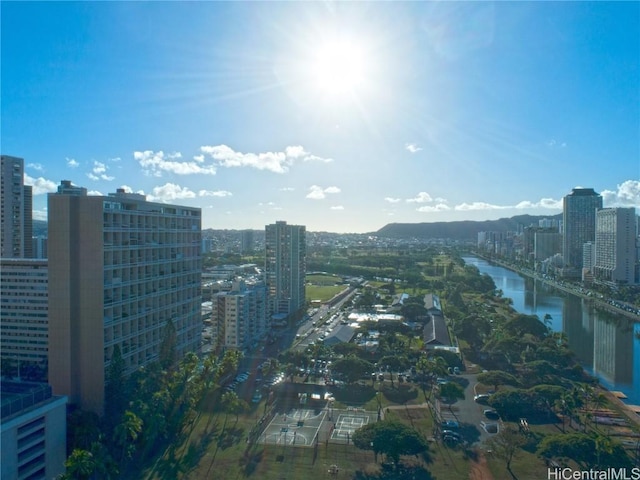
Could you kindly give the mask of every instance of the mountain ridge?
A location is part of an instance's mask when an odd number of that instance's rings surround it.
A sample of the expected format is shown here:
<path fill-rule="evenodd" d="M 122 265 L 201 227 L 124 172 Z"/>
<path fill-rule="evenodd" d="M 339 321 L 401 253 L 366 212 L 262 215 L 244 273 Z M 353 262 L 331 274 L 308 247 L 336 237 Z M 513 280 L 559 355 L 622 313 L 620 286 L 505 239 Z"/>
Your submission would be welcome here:
<path fill-rule="evenodd" d="M 539 220 L 545 219 L 562 220 L 562 214 L 548 216 L 521 215 L 494 220 L 474 221 L 469 220 L 465 221 L 408 223 L 389 223 L 374 233 L 379 236 L 391 238 L 409 238 L 413 237 L 434 238 L 447 238 L 457 240 L 477 240 L 477 233 L 484 231 L 495 231 L 499 232 L 516 231 L 520 228 L 538 224 Z"/>

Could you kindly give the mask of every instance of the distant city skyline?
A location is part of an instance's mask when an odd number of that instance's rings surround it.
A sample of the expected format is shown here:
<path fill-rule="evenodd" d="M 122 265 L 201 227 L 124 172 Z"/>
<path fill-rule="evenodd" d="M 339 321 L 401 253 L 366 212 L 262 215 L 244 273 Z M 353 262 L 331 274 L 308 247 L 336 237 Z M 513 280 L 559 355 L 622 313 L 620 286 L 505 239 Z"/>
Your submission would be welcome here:
<path fill-rule="evenodd" d="M 640 207 L 640 2 L 1 2 L 1 154 L 24 158 L 25 184 L 33 187 L 33 219 L 46 219 L 47 197 L 63 179 L 103 196 L 122 188 L 147 195 L 148 200 L 202 208 L 202 228 L 261 230 L 276 221 L 305 225 L 308 231 L 362 233 L 375 231 L 387 224 L 496 219 L 523 214 L 551 216 L 562 213 L 562 199 L 576 187 L 592 188 L 603 197 L 603 207 Z"/>

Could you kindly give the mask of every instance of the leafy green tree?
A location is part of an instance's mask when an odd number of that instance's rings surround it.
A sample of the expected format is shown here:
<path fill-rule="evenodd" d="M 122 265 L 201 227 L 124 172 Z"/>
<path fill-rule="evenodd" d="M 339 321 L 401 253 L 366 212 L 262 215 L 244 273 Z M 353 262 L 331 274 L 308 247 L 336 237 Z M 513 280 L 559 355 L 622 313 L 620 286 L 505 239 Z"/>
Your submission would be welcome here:
<path fill-rule="evenodd" d="M 477 379 L 481 384 L 493 386 L 496 391 L 498 390 L 499 386 L 504 385 L 518 386 L 519 382 L 516 377 L 509 373 L 499 370 L 495 370 L 478 374 Z"/>
<path fill-rule="evenodd" d="M 428 446 L 423 437 L 414 429 L 397 421 L 385 420 L 379 422 L 367 424 L 354 432 L 352 439 L 355 446 L 363 450 L 372 450 L 377 461 L 377 455 L 381 453 L 386 455 L 393 463 L 397 467 L 401 455 L 410 455 L 427 454 Z"/>
<path fill-rule="evenodd" d="M 576 462 L 583 468 L 587 468 L 591 461 L 596 458 L 595 445 L 594 439 L 583 433 L 569 433 L 563 434 L 549 435 L 542 439 L 537 449 L 537 453 L 542 456 L 547 458 L 566 459 L 570 459 Z"/>
<path fill-rule="evenodd" d="M 136 414 L 131 411 L 126 411 L 123 416 L 122 421 L 114 428 L 114 443 L 120 448 L 120 462 L 122 463 L 127 458 L 131 458 L 136 448 L 136 444 L 143 427 L 143 422 Z"/>
<path fill-rule="evenodd" d="M 419 379 L 423 394 L 427 400 L 430 400 L 431 395 L 431 390 L 437 377 L 447 375 L 447 362 L 440 356 L 433 357 L 421 356 L 416 363 L 416 371 L 419 376 Z M 426 394 L 427 389 L 429 389 L 429 395 Z"/>
<path fill-rule="evenodd" d="M 535 315 L 518 314 L 515 318 L 508 319 L 504 326 L 505 330 L 517 337 L 522 337 L 527 334 L 531 335 L 540 340 L 546 337 L 549 332 L 548 327 Z"/>
<path fill-rule="evenodd" d="M 80 410 L 76 410 L 68 415 L 67 424 L 67 443 L 70 448 L 89 451 L 92 444 L 99 439 L 103 427 L 97 414 L 91 412 Z"/>
<path fill-rule="evenodd" d="M 335 361 L 332 365 L 331 369 L 333 373 L 335 373 L 342 377 L 347 383 L 351 384 L 356 382 L 361 378 L 373 371 L 374 366 L 369 362 L 356 357 L 347 357 Z"/>
<path fill-rule="evenodd" d="M 537 385 L 529 389 L 528 391 L 534 393 L 539 398 L 539 402 L 542 403 L 550 416 L 553 412 L 554 407 L 562 397 L 565 391 L 564 386 L 543 384 L 541 385 Z"/>
<path fill-rule="evenodd" d="M 393 386 L 393 372 L 399 372 L 405 370 L 409 367 L 410 363 L 408 359 L 405 355 L 388 355 L 383 357 L 379 360 L 379 364 L 386 366 L 389 370 L 390 374 L 390 378 Z"/>
<path fill-rule="evenodd" d="M 332 347 L 335 354 L 345 356 L 356 356 L 362 353 L 363 349 L 354 343 L 339 343 Z"/>
<path fill-rule="evenodd" d="M 128 396 L 125 379 L 125 364 L 121 352 L 120 346 L 116 343 L 113 350 L 106 376 L 105 389 L 105 418 L 107 423 L 111 424 L 115 418 L 123 412 L 127 401 Z"/>
<path fill-rule="evenodd" d="M 414 321 L 425 321 L 427 316 L 427 312 L 424 306 L 423 298 L 419 297 L 409 297 L 403 304 L 401 308 L 401 313 L 407 320 Z"/>
<path fill-rule="evenodd" d="M 565 417 L 569 417 L 569 428 L 572 428 L 572 421 L 574 416 L 577 411 L 583 404 L 583 399 L 579 391 L 574 387 L 572 390 L 566 391 L 561 396 L 556 402 L 556 404 L 563 416 L 563 433 L 565 430 Z"/>
<path fill-rule="evenodd" d="M 66 480 L 79 480 L 90 479 L 97 469 L 98 464 L 93 454 L 87 450 L 79 449 L 74 449 L 65 462 L 66 473 L 61 477 Z"/>
<path fill-rule="evenodd" d="M 459 399 L 465 399 L 464 391 L 463 387 L 457 383 L 453 382 L 448 382 L 440 386 L 439 393 L 441 400 L 449 405 L 449 407 Z"/>
<path fill-rule="evenodd" d="M 490 396 L 487 403 L 496 410 L 502 418 L 510 420 L 516 420 L 520 418 L 544 413 L 548 413 L 545 408 L 541 405 L 537 394 L 526 390 L 519 389 L 507 390 L 498 392 Z"/>

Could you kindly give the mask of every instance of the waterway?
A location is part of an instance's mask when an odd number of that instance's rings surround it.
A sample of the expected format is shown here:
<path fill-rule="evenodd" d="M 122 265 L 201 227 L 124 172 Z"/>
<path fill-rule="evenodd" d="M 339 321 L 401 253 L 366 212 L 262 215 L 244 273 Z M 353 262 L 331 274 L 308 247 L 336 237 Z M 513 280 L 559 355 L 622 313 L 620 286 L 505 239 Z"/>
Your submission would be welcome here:
<path fill-rule="evenodd" d="M 504 297 L 511 298 L 513 302 L 513 308 L 520 313 L 536 315 L 542 320 L 548 313 L 551 317 L 551 328 L 555 331 L 561 331 L 566 334 L 569 346 L 586 371 L 598 378 L 601 384 L 607 389 L 624 393 L 628 398 L 624 401 L 629 404 L 640 405 L 640 322 L 634 322 L 622 315 L 618 315 L 597 309 L 588 300 L 555 288 L 539 280 L 524 276 L 476 257 L 462 257 L 467 264 L 476 266 L 482 274 L 487 274 L 493 279 L 497 289 L 501 289 Z"/>

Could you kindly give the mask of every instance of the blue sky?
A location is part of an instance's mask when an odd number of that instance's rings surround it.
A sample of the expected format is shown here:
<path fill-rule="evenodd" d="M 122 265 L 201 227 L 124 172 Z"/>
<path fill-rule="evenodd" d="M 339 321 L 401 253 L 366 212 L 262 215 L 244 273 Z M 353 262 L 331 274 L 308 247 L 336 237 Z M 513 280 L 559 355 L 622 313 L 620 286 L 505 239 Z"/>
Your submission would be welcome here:
<path fill-rule="evenodd" d="M 425 222 L 493 219 L 521 214 L 550 215 L 561 213 L 561 198 L 577 186 L 590 187 L 603 194 L 605 206 L 640 206 L 640 2 L 631 2 L 109 2 L 1 2 L 1 153 L 25 158 L 25 183 L 34 185 L 34 217 L 46 219 L 46 196 L 63 178 L 103 196 L 121 187 L 146 194 L 150 200 L 202 207 L 204 228 L 261 228 L 277 220 L 306 225 L 310 231 L 372 232 L 391 222 Z"/>

